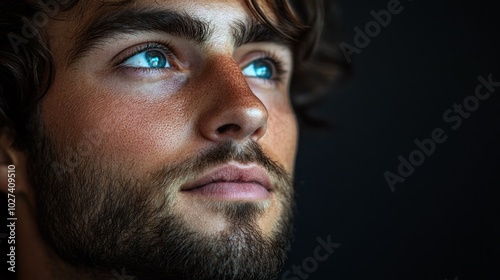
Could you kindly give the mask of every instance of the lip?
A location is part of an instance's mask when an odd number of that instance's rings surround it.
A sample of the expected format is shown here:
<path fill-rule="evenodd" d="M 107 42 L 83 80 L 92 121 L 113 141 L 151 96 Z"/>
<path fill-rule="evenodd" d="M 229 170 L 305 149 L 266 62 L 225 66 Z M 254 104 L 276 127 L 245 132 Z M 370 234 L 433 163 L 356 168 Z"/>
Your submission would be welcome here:
<path fill-rule="evenodd" d="M 244 199 L 266 199 L 272 190 L 269 176 L 265 169 L 255 164 L 246 165 L 235 163 L 229 163 L 210 170 L 194 181 L 187 184 L 181 187 L 181 191 L 200 195 L 211 198 L 227 200 Z"/>

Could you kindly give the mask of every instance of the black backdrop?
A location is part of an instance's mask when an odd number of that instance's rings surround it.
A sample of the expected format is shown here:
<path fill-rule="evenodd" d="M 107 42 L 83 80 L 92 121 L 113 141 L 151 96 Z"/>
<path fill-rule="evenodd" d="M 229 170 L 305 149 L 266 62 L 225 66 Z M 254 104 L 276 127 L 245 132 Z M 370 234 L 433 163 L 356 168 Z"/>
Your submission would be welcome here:
<path fill-rule="evenodd" d="M 335 124 L 334 129 L 326 132 L 302 131 L 295 178 L 300 182 L 295 239 L 283 279 L 326 279 L 346 280 L 355 279 L 427 279 L 431 280 L 500 279 L 500 220 L 497 209 L 499 204 L 500 130 L 500 86 L 490 97 L 475 104 L 474 96 L 479 76 L 500 82 L 500 21 L 494 1 L 445 1 L 403 0 L 401 12 L 392 16 L 391 22 L 372 38 L 369 45 L 352 55 L 354 75 L 348 84 L 332 92 L 319 110 Z M 343 41 L 355 47 L 355 26 L 363 30 L 368 22 L 375 20 L 369 11 L 387 9 L 388 0 L 341 0 Z M 384 177 L 386 170 L 398 175 L 399 155 L 407 160 L 417 146 L 413 141 L 430 138 L 435 128 L 441 128 L 447 137 L 421 164 L 416 151 L 413 155 L 419 166 L 402 182 L 395 183 L 393 192 Z M 318 261 L 314 253 L 320 238 L 327 241 L 328 235 L 336 247 L 325 261 Z M 458 128 L 453 106 L 465 101 L 471 111 Z M 454 117 L 453 121 L 444 119 L 444 113 Z M 292 270 L 294 265 L 301 268 L 302 274 Z M 479 93 L 488 93 L 483 87 Z"/>

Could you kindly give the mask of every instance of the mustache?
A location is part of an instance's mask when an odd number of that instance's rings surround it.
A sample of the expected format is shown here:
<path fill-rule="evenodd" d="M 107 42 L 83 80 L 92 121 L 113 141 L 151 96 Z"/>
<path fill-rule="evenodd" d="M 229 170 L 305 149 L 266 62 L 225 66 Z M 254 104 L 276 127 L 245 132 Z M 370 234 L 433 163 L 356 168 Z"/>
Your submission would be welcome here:
<path fill-rule="evenodd" d="M 174 165 L 169 165 L 152 176 L 162 181 L 162 183 L 172 182 L 172 178 L 181 178 L 189 180 L 194 180 L 197 175 L 212 167 L 224 164 L 232 161 L 243 164 L 249 164 L 251 163 L 259 165 L 265 169 L 268 173 L 274 186 L 276 191 L 281 192 L 286 192 L 285 187 L 292 185 L 292 176 L 279 164 L 268 157 L 263 151 L 260 145 L 253 141 L 242 144 L 231 141 L 223 142 L 212 148 L 201 152 L 196 156 Z"/>

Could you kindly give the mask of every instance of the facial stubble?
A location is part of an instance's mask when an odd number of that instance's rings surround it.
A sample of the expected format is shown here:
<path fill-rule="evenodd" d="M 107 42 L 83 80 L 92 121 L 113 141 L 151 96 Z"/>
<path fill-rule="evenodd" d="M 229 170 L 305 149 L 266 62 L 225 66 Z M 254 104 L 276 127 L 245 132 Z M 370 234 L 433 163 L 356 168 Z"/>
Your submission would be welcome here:
<path fill-rule="evenodd" d="M 113 271 L 121 271 L 124 267 L 128 274 L 140 279 L 275 279 L 283 265 L 291 236 L 293 204 L 293 190 L 291 176 L 279 165 L 267 157 L 257 143 L 249 142 L 245 145 L 226 142 L 181 163 L 171 164 L 146 178 L 131 178 L 126 166 L 113 166 L 94 157 L 81 158 L 73 172 L 63 172 L 54 168 L 65 159 L 65 149 L 55 144 L 41 126 L 37 126 L 30 151 L 29 170 L 36 190 L 38 223 L 43 237 L 60 258 L 81 273 L 87 273 L 104 278 Z M 187 223 L 184 215 L 175 211 L 180 182 L 185 178 L 191 178 L 207 169 L 230 161 L 259 164 L 267 170 L 274 185 L 273 194 L 277 199 L 280 214 L 272 231 L 264 234 L 256 222 L 268 211 L 268 204 L 251 202 L 211 203 L 210 209 L 225 217 L 227 225 L 222 232 L 211 234 L 200 232 Z"/>

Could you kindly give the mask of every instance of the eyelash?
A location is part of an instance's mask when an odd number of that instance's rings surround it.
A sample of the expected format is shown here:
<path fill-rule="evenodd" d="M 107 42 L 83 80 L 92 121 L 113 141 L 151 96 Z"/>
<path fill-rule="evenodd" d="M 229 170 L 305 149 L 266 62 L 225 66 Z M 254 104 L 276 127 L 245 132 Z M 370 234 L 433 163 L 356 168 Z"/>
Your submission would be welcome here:
<path fill-rule="evenodd" d="M 173 58 L 174 60 L 174 55 L 172 51 L 172 47 L 170 42 L 164 41 L 166 42 L 149 42 L 141 45 L 137 47 L 131 52 L 127 54 L 125 58 L 122 59 L 114 66 L 120 70 L 135 71 L 139 71 L 147 74 L 152 73 L 156 73 L 159 71 L 163 71 L 166 69 L 160 68 L 140 68 L 123 66 L 123 63 L 132 57 L 142 52 L 155 49 L 156 50 L 161 50 L 166 56 L 169 60 L 170 63 Z"/>
<path fill-rule="evenodd" d="M 281 58 L 274 52 L 269 51 L 265 50 L 267 51 L 262 51 L 261 55 L 257 58 L 251 61 L 247 66 L 251 63 L 260 60 L 270 61 L 273 66 L 275 73 L 276 71 L 275 76 L 271 79 L 258 78 L 265 82 L 274 83 L 279 83 L 283 82 L 283 76 L 287 74 L 287 69 L 286 71 L 284 63 L 285 64 Z"/>
<path fill-rule="evenodd" d="M 164 71 L 169 68 L 140 68 L 123 66 L 122 64 L 127 60 L 132 57 L 142 52 L 154 49 L 160 50 L 164 52 L 167 58 L 174 59 L 174 54 L 172 50 L 171 42 L 166 41 L 162 42 L 158 41 L 159 42 L 150 42 L 141 45 L 137 47 L 123 58 L 114 66 L 120 70 L 134 71 L 138 71 L 145 74 L 152 74 Z M 285 68 L 283 60 L 274 52 L 270 51 L 264 50 L 257 58 L 248 63 L 245 67 L 256 61 L 261 60 L 269 61 L 273 66 L 275 73 L 274 77 L 270 79 L 256 78 L 268 83 L 273 83 L 275 84 L 284 82 L 283 76 L 287 74 L 288 71 Z"/>

